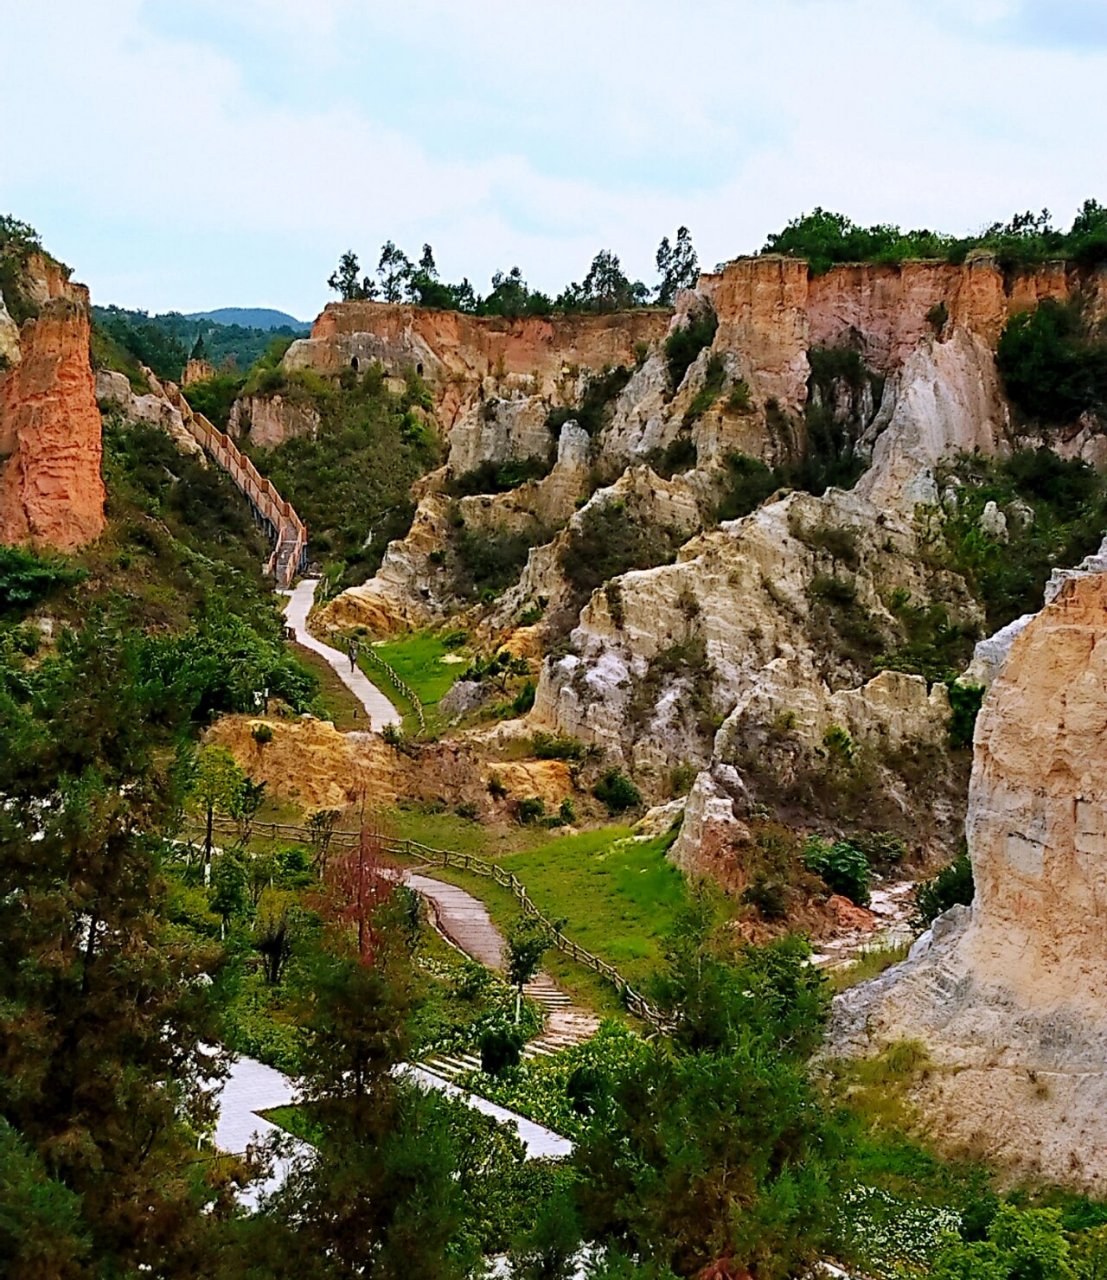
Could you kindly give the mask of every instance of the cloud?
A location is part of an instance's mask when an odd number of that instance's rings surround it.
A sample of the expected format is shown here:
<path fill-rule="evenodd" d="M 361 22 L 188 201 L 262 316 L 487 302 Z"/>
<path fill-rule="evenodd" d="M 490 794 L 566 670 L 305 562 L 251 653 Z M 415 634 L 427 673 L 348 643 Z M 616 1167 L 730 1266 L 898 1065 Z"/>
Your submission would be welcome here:
<path fill-rule="evenodd" d="M 581 275 L 600 246 L 617 250 L 632 274 L 650 278 L 656 240 L 687 222 L 706 265 L 760 246 L 767 232 L 818 203 L 860 219 L 969 230 L 1020 208 L 1049 206 L 1065 219 L 1104 173 L 1105 53 L 1033 35 L 1045 9 L 1008 0 L 973 0 L 954 9 L 912 0 L 779 0 L 774 6 L 706 0 L 688 7 L 652 0 L 564 0 L 556 7 L 489 1 L 410 0 L 403 6 L 366 5 L 363 0 L 195 0 L 187 6 L 165 0 L 38 0 L 7 15 L 0 53 L 0 108 L 9 124 L 0 161 L 0 205 L 35 222 L 103 300 L 187 310 L 223 303 L 270 302 L 309 316 L 326 300 L 323 282 L 341 251 L 352 244 L 367 261 L 387 236 L 415 252 L 430 239 L 443 273 L 485 285 L 492 271 L 518 263 L 533 283 L 552 290 Z M 1065 22 L 1095 18 L 1092 6 L 1063 2 Z"/>

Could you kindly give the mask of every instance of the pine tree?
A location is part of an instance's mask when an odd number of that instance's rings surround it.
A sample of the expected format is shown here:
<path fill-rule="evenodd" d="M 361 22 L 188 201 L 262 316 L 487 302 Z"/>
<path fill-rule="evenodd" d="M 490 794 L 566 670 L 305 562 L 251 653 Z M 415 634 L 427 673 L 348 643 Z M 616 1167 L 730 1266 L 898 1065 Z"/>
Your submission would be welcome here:
<path fill-rule="evenodd" d="M 31 673 L 0 679 L 0 798 L 0 1112 L 15 1127 L 49 1178 L 70 1191 L 80 1204 L 80 1227 L 100 1274 L 130 1274 L 144 1264 L 164 1276 L 195 1274 L 211 1220 L 200 1213 L 209 1195 L 197 1174 L 195 1141 L 186 1125 L 202 1132 L 211 1112 L 205 1080 L 218 1068 L 218 1055 L 200 1048 L 217 1037 L 208 985 L 196 980 L 219 964 L 221 953 L 163 939 L 165 885 L 159 870 L 163 846 L 158 834 L 178 810 L 181 776 L 167 731 L 167 694 L 145 663 L 146 642 L 94 622 L 77 638 L 63 633 L 58 654 Z"/>

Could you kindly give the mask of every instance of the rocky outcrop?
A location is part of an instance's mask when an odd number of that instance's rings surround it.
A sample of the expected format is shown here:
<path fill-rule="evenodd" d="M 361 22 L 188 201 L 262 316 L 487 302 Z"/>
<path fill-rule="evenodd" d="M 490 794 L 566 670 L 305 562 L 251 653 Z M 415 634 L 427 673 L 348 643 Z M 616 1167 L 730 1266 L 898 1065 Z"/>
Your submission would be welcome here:
<path fill-rule="evenodd" d="M 1009 418 L 991 351 L 982 338 L 965 328 L 954 328 L 946 340 L 925 335 L 887 382 L 880 409 L 861 443 L 873 455 L 870 469 L 859 479 L 855 491 L 879 507 L 894 507 L 910 517 L 918 503 L 935 506 L 939 499 L 934 473 L 939 462 L 961 452 L 991 455 L 1005 445 Z"/>
<path fill-rule="evenodd" d="M 290 439 L 302 436 L 314 437 L 320 425 L 319 413 L 309 402 L 276 394 L 271 396 L 244 396 L 235 400 L 229 417 L 228 433 L 237 439 L 248 438 L 253 445 L 268 448 L 275 447 Z"/>
<path fill-rule="evenodd" d="M 204 359 L 190 358 L 186 363 L 182 376 L 181 385 L 186 387 L 196 382 L 205 381 L 215 376 L 216 370 L 210 362 Z"/>
<path fill-rule="evenodd" d="M 205 460 L 203 450 L 186 423 L 180 408 L 170 400 L 158 383 L 157 389 L 141 395 L 135 393 L 126 375 L 112 370 L 98 370 L 95 379 L 96 400 L 108 411 L 115 411 L 129 421 L 150 423 L 170 435 L 181 452 Z"/>
<path fill-rule="evenodd" d="M 1064 581 L 1057 597 L 1018 634 L 978 716 L 966 828 L 977 888 L 972 910 L 958 909 L 920 940 L 905 963 L 837 1000 L 831 1036 L 833 1052 L 868 1052 L 899 1038 L 923 1039 L 936 1065 L 919 1099 L 947 1143 L 1013 1163 L 1021 1171 L 1102 1191 L 1107 1188 L 1107 1148 L 1101 1133 L 1107 1101 L 1107 960 L 1103 923 L 1107 907 L 1107 797 L 1103 785 L 1103 761 L 1107 752 L 1107 574 L 1076 575 Z"/>
<path fill-rule="evenodd" d="M 0 542 L 71 551 L 96 538 L 103 531 L 105 494 L 101 473 L 101 425 L 89 356 L 90 325 L 87 289 L 69 283 L 64 268 L 34 254 L 27 274 L 27 292 L 37 306 L 38 316 L 25 321 L 18 334 L 18 351 L 13 350 L 11 324 L 0 323 L 8 365 L 0 364 Z"/>
<path fill-rule="evenodd" d="M 648 345 L 665 335 L 671 316 L 667 311 L 642 310 L 606 315 L 571 315 L 514 319 L 479 317 L 400 304 L 351 302 L 329 304 L 315 321 L 310 338 L 293 343 L 282 362 L 288 370 L 311 368 L 329 374 L 351 366 L 363 370 L 377 360 L 390 372 L 416 371 L 428 384 L 434 397 L 438 420 L 446 432 L 477 401 L 486 379 L 502 380 L 515 376 L 531 380 L 535 394 L 556 399 L 558 383 L 582 369 L 597 371 L 620 365 L 633 365 L 639 344 Z"/>

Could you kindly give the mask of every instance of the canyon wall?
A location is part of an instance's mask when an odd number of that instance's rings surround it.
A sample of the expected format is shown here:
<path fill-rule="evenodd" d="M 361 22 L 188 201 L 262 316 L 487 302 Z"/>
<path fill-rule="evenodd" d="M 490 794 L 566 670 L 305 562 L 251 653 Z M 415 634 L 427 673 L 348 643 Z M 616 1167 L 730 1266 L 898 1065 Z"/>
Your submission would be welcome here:
<path fill-rule="evenodd" d="M 1055 598 L 1021 630 L 987 696 L 977 723 L 966 829 L 977 889 L 974 905 L 947 913 L 916 944 L 907 961 L 837 999 L 829 1040 L 834 1053 L 868 1053 L 900 1038 L 922 1039 L 935 1065 L 919 1087 L 919 1102 L 946 1145 L 1012 1164 L 1019 1172 L 1074 1184 L 1102 1194 L 1107 1188 L 1107 1149 L 1101 1126 L 1107 1107 L 1107 796 L 1103 784 L 1103 762 L 1107 755 L 1107 574 L 1086 572 L 1065 577 Z"/>
<path fill-rule="evenodd" d="M 4 338 L 5 363 L 0 366 L 0 542 L 69 551 L 94 539 L 103 531 L 105 493 L 101 475 L 101 425 L 89 356 L 90 322 L 87 289 L 69 282 L 65 268 L 36 253 L 28 264 L 25 287 L 39 314 L 23 323 L 14 342 L 11 323 L 0 325 Z"/>

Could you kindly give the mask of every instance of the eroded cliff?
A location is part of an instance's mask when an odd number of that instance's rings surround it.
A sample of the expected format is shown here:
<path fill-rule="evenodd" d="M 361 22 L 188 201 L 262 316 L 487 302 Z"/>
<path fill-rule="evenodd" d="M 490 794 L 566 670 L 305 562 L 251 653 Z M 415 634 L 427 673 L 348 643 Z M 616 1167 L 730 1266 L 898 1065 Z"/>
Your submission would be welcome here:
<path fill-rule="evenodd" d="M 101 477 L 101 426 L 89 354 L 90 321 L 87 289 L 70 282 L 63 267 L 36 253 L 28 261 L 22 285 L 32 313 L 17 330 L 6 310 L 0 316 L 0 513 L 0 542 L 69 551 L 94 539 L 103 531 L 105 491 Z"/>
<path fill-rule="evenodd" d="M 1107 797 L 1103 785 L 1103 762 L 1107 754 L 1107 574 L 1086 572 L 1065 580 L 1057 596 L 1016 636 L 1002 671 L 993 682 L 978 721 L 966 828 L 977 888 L 973 908 L 955 908 L 916 944 L 908 960 L 874 981 L 837 1000 L 831 1042 L 835 1052 L 870 1052 L 898 1038 L 923 1039 L 936 1066 L 920 1089 L 920 1101 L 947 1143 L 1013 1164 L 1018 1170 L 1103 1191 L 1107 1184 L 1107 1149 L 1100 1130 L 1107 1097 L 1107 953 L 1103 916 L 1107 908 Z"/>

